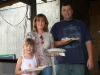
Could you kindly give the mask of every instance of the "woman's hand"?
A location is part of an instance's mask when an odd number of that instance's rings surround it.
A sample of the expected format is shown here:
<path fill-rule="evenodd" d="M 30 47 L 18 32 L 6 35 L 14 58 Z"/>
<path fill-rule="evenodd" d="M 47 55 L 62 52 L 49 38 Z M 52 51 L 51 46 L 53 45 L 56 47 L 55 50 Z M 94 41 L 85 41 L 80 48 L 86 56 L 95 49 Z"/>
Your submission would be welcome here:
<path fill-rule="evenodd" d="M 51 53 L 51 57 L 59 56 L 59 53 Z"/>
<path fill-rule="evenodd" d="M 39 70 L 34 72 L 36 72 L 38 74 L 41 72 Z"/>

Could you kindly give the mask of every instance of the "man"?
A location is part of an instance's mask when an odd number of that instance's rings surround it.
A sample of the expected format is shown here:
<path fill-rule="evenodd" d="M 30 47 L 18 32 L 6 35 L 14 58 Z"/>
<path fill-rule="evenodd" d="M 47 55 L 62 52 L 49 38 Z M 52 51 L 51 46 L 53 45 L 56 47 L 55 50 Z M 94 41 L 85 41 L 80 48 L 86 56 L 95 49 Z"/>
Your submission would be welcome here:
<path fill-rule="evenodd" d="M 62 4 L 61 13 L 63 17 L 65 19 L 59 22 L 55 23 L 51 29 L 51 32 L 54 38 L 55 42 L 55 47 L 62 48 L 66 50 L 65 55 L 66 55 L 65 57 L 61 56 L 59 56 L 55 57 L 55 62 L 54 60 L 56 67 L 56 75 L 85 75 L 85 62 L 87 62 L 88 63 L 86 63 L 89 70 L 91 70 L 93 67 L 93 63 L 92 48 L 92 43 L 91 39 L 92 39 L 88 30 L 84 22 L 76 19 L 73 19 L 72 14 L 73 14 L 73 10 L 70 4 L 64 4 L 63 6 Z M 85 56 L 85 47 L 87 48 L 88 56 L 88 60 L 86 61 Z M 72 39 L 67 39 L 70 38 Z"/>

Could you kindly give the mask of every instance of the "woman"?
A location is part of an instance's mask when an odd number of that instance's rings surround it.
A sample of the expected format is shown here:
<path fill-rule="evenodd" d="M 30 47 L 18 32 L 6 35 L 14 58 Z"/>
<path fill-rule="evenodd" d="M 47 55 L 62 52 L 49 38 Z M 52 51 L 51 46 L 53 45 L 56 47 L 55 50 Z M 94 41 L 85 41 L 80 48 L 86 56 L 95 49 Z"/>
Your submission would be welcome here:
<path fill-rule="evenodd" d="M 51 33 L 48 32 L 48 21 L 45 15 L 43 14 L 39 14 L 34 18 L 33 23 L 33 31 L 29 32 L 28 34 L 27 32 L 26 38 L 32 38 L 35 42 L 35 47 L 36 53 L 35 54 L 39 59 L 41 67 L 42 66 L 48 66 L 42 70 L 39 75 L 52 75 L 52 70 L 53 72 L 52 67 L 52 61 L 50 55 L 50 53 L 48 51 L 49 48 L 53 48 L 54 46 L 54 40 Z"/>

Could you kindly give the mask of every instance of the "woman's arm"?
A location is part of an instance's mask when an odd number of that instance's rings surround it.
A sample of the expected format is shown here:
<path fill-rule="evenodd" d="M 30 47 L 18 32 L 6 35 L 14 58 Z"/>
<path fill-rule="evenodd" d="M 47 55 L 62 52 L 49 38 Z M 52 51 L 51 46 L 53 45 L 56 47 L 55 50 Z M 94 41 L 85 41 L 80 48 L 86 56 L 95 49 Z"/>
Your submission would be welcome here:
<path fill-rule="evenodd" d="M 51 43 L 50 48 L 54 48 L 54 43 Z"/>

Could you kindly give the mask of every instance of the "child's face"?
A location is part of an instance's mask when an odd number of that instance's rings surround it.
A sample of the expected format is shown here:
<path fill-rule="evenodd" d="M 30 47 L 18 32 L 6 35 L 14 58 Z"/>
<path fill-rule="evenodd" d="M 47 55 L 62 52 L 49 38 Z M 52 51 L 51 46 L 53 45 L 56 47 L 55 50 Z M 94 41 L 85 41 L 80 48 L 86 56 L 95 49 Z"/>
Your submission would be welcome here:
<path fill-rule="evenodd" d="M 24 45 L 24 49 L 25 53 L 29 53 L 27 54 L 33 53 L 33 45 L 27 44 L 29 45 Z"/>

